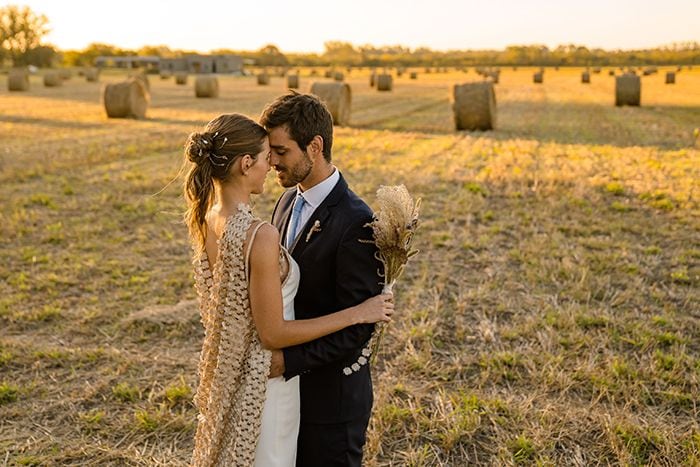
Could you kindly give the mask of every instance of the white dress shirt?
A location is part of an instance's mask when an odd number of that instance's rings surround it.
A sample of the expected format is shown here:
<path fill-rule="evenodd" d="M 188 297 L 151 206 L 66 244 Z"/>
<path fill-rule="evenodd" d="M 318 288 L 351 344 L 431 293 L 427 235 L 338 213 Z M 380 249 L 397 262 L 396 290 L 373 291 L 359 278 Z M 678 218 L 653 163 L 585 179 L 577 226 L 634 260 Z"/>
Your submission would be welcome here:
<path fill-rule="evenodd" d="M 316 185 L 303 192 L 297 184 L 297 192 L 295 196 L 301 194 L 306 202 L 302 209 L 300 217 L 299 228 L 297 234 L 298 235 L 303 231 L 305 226 L 317 208 L 327 197 L 340 179 L 339 171 L 334 166 L 333 172 L 329 177 Z M 293 239 L 288 238 L 288 244 L 293 244 Z M 289 227 L 287 230 L 287 237 L 291 234 Z"/>

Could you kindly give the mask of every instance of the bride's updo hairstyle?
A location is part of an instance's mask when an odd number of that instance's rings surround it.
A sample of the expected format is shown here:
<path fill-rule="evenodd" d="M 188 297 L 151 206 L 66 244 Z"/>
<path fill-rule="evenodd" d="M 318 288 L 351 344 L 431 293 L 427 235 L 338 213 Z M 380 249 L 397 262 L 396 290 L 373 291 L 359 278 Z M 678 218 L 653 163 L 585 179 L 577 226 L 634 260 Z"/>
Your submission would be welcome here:
<path fill-rule="evenodd" d="M 237 159 L 247 154 L 254 158 L 262 151 L 264 138 L 267 134 L 265 129 L 250 118 L 240 114 L 224 114 L 210 121 L 201 132 L 192 132 L 188 137 L 184 148 L 185 165 L 189 167 L 184 184 L 184 195 L 188 206 L 184 218 L 192 241 L 199 251 L 203 250 L 206 237 L 205 215 L 214 202 L 214 178 L 224 184 L 232 179 L 231 167 Z"/>

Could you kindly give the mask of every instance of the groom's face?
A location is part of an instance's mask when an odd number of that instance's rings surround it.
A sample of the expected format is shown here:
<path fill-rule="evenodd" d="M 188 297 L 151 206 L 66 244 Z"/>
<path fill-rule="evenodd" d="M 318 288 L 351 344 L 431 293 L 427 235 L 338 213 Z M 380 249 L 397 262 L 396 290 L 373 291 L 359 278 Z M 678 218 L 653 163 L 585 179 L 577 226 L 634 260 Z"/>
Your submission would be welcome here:
<path fill-rule="evenodd" d="M 302 182 L 310 175 L 313 168 L 313 162 L 307 153 L 300 148 L 296 141 L 291 138 L 285 126 L 270 129 L 269 138 L 271 150 L 270 163 L 277 172 L 278 181 L 280 185 L 286 188 L 292 187 Z"/>

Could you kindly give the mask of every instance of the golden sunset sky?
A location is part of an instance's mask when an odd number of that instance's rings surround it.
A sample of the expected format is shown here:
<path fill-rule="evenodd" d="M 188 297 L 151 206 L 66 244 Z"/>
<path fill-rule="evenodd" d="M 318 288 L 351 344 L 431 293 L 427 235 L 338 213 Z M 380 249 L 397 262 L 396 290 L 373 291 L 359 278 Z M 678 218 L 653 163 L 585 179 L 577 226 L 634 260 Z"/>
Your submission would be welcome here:
<path fill-rule="evenodd" d="M 144 45 L 166 45 L 172 48 L 205 51 L 220 48 L 255 50 L 267 44 L 275 44 L 284 52 L 322 52 L 324 42 L 331 40 L 347 41 L 357 45 L 403 45 L 413 48 L 425 46 L 436 50 L 501 48 L 517 44 L 542 44 L 552 47 L 563 44 L 574 44 L 611 49 L 651 48 L 676 42 L 700 41 L 700 0 L 590 0 L 586 1 L 504 0 L 459 1 L 455 0 L 353 0 L 239 1 L 121 0 L 112 2 L 96 0 L 29 0 L 0 3 L 26 5 L 48 17 L 52 31 L 44 41 L 63 49 L 80 49 L 92 42 L 102 42 L 126 48 L 138 48 Z"/>

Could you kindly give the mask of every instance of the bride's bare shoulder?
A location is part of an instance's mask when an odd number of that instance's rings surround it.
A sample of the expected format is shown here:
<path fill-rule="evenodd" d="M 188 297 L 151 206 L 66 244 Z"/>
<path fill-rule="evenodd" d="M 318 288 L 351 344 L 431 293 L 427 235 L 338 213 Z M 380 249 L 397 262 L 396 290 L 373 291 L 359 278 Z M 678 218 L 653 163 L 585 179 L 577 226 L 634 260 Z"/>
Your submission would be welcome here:
<path fill-rule="evenodd" d="M 266 270 L 274 266 L 278 268 L 279 248 L 279 233 L 275 227 L 267 223 L 263 223 L 257 231 L 250 249 L 250 261 L 254 271 L 257 265 L 265 268 L 257 270 Z"/>
<path fill-rule="evenodd" d="M 262 225 L 258 228 L 257 233 L 254 240 L 253 248 L 256 248 L 257 245 L 267 247 L 269 248 L 270 246 L 279 245 L 279 241 L 280 235 L 276 228 L 272 225 L 266 222 L 262 222 Z"/>

